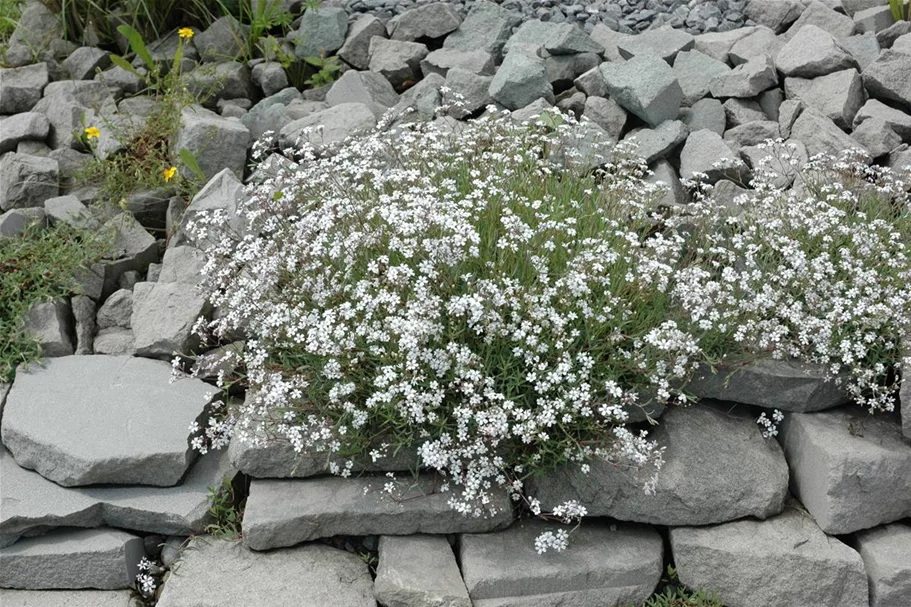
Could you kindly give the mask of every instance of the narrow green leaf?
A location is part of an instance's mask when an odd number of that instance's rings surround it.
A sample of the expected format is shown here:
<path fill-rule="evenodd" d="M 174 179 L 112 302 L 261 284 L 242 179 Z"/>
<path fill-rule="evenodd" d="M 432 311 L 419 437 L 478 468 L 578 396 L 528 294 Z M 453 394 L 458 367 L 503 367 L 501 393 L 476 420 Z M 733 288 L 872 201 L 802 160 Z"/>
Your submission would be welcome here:
<path fill-rule="evenodd" d="M 206 181 L 206 177 L 199 164 L 197 159 L 194 154 L 185 148 L 181 148 L 179 151 L 179 156 L 184 165 L 204 184 Z"/>
<path fill-rule="evenodd" d="M 152 57 L 147 48 L 139 32 L 130 26 L 125 24 L 119 26 L 117 29 L 128 41 L 132 50 L 140 57 L 150 71 L 154 71 L 155 66 Z"/>
<path fill-rule="evenodd" d="M 111 54 L 110 58 L 113 64 L 143 79 L 144 81 L 145 77 L 137 70 L 132 65 L 132 64 L 119 55 L 115 55 Z"/>

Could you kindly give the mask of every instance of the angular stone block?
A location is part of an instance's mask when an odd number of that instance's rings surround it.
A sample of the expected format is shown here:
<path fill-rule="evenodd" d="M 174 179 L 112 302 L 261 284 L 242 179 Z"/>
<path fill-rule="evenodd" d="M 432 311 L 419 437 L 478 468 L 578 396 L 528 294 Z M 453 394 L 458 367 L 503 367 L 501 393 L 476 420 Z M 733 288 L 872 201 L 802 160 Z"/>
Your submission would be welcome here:
<path fill-rule="evenodd" d="M 379 543 L 379 561 L 375 586 L 375 596 L 380 603 L 388 607 L 407 607 L 413 605 L 436 605 L 442 607 L 473 607 L 470 600 L 451 546 L 444 536 L 413 535 L 409 536 L 381 536 Z"/>
<path fill-rule="evenodd" d="M 904 607 L 911 603 L 911 526 L 903 524 L 894 524 L 863 531 L 857 534 L 857 545 L 867 573 L 870 590 L 870 607 Z"/>

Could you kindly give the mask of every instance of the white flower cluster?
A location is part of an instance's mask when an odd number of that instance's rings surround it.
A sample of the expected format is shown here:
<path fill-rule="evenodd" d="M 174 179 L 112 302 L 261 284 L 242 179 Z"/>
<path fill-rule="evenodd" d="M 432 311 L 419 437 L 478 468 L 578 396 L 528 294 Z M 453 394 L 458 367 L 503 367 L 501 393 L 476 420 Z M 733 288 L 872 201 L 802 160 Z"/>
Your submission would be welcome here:
<path fill-rule="evenodd" d="M 784 420 L 784 415 L 779 409 L 774 409 L 770 419 L 765 412 L 761 413 L 756 423 L 762 427 L 762 436 L 768 439 L 778 435 L 778 425 Z"/>

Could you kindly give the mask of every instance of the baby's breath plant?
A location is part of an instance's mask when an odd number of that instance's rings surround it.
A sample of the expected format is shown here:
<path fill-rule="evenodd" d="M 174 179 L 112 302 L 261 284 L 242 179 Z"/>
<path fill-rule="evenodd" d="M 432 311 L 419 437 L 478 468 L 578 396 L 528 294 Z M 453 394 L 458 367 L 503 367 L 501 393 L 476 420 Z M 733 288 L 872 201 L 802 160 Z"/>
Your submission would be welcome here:
<path fill-rule="evenodd" d="M 769 141 L 766 146 L 770 153 L 764 166 L 755 171 L 754 191 L 739 201 L 739 212 L 727 215 L 712 229 L 704 231 L 706 240 L 699 252 L 706 262 L 686 269 L 678 278 L 675 293 L 694 316 L 694 321 L 714 328 L 724 338 L 716 341 L 727 356 L 791 358 L 823 365 L 834 380 L 844 385 L 852 399 L 873 411 L 893 409 L 901 359 L 900 340 L 911 331 L 911 214 L 909 207 L 910 170 L 895 173 L 884 167 L 868 166 L 856 152 L 847 151 L 838 158 L 820 155 L 801 168 L 788 144 Z M 793 189 L 774 183 L 788 162 L 797 178 Z M 704 204 L 693 206 L 715 217 L 723 216 L 714 207 Z"/>
<path fill-rule="evenodd" d="M 499 508 L 498 491 L 520 499 L 525 477 L 567 462 L 599 457 L 649 472 L 660 466 L 662 451 L 641 432 L 624 425 L 633 409 L 651 402 L 685 399 L 675 388 L 699 361 L 699 339 L 672 298 L 678 272 L 689 260 L 678 218 L 653 212 L 657 191 L 642 180 L 647 169 L 621 149 L 611 152 L 568 116 L 520 125 L 497 112 L 468 126 L 442 121 L 374 132 L 331 150 L 315 145 L 309 132 L 281 163 L 270 157 L 271 176 L 250 187 L 236 222 L 218 212 L 196 218 L 190 230 L 211 242 L 205 275 L 211 301 L 221 312 L 208 328 L 218 339 L 240 332 L 249 336 L 243 356 L 250 387 L 235 430 L 240 440 L 287 440 L 300 452 L 328 452 L 335 473 L 350 474 L 349 459 L 368 454 L 376 460 L 403 448 L 417 449 L 423 466 L 445 475 L 454 509 L 481 517 Z M 585 513 L 570 503 L 555 515 L 566 521 Z M 243 224 L 244 233 L 224 234 L 225 226 Z"/>

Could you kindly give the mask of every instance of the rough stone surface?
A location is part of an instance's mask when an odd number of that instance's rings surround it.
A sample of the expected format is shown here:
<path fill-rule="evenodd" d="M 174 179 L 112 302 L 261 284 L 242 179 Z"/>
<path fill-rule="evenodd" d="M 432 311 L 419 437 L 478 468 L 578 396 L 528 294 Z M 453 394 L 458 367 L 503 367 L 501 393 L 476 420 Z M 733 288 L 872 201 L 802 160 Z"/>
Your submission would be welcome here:
<path fill-rule="evenodd" d="M 0 603 L 7 607 L 137 607 L 130 590 L 14 590 L 0 589 Z"/>
<path fill-rule="evenodd" d="M 17 68 L 5 69 L 0 69 L 0 114 L 10 115 L 30 111 L 41 98 L 43 91 L 49 82 L 48 64 L 43 62 Z"/>
<path fill-rule="evenodd" d="M 657 202 L 658 205 L 670 207 L 676 206 L 684 203 L 686 199 L 686 194 L 674 168 L 667 160 L 659 160 L 651 169 L 654 174 L 646 177 L 646 181 L 664 188 L 664 192 Z"/>
<path fill-rule="evenodd" d="M 97 325 L 99 329 L 118 328 L 131 328 L 130 324 L 133 306 L 133 294 L 131 290 L 124 289 L 120 289 L 107 298 L 103 304 L 99 309 L 97 315 Z"/>
<path fill-rule="evenodd" d="M 863 531 L 857 534 L 858 550 L 863 560 L 869 581 L 870 607 L 903 607 L 911 601 L 911 526 L 904 524 L 894 524 Z"/>
<path fill-rule="evenodd" d="M 851 55 L 838 46 L 834 38 L 828 33 L 819 28 L 812 25 L 806 25 L 780 50 L 775 59 L 775 64 L 780 71 L 787 76 L 812 78 L 855 67 L 856 63 Z"/>
<path fill-rule="evenodd" d="M 744 10 L 745 15 L 756 23 L 767 27 L 780 34 L 800 16 L 805 8 L 803 3 L 798 0 L 777 0 L 773 1 L 763 0 L 750 0 Z"/>
<path fill-rule="evenodd" d="M 823 30 L 836 38 L 842 38 L 850 36 L 855 33 L 855 24 L 851 18 L 837 11 L 818 0 L 811 0 L 801 15 L 783 35 L 783 39 L 790 40 L 806 26 L 811 25 Z"/>
<path fill-rule="evenodd" d="M 383 491 L 387 477 L 372 477 L 348 478 L 329 477 L 301 480 L 254 480 L 251 485 L 243 521 L 245 544 L 256 551 L 293 545 L 318 538 L 339 535 L 407 535 L 415 533 L 443 534 L 448 533 L 484 532 L 507 526 L 512 520 L 512 507 L 504 494 L 496 516 L 484 518 L 465 517 L 448 506 L 449 494 L 436 492 L 432 480 L 424 477 L 416 483 L 410 479 L 400 483 L 399 500 Z"/>
<path fill-rule="evenodd" d="M 721 102 L 715 99 L 702 99 L 694 104 L 691 108 L 685 108 L 681 110 L 680 118 L 687 126 L 691 132 L 707 129 L 720 135 L 724 134 L 726 126 L 726 117 L 725 110 Z"/>
<path fill-rule="evenodd" d="M 766 408 L 776 408 L 784 411 L 811 412 L 834 408 L 847 403 L 849 399 L 845 391 L 832 381 L 827 381 L 825 370 L 817 366 L 796 361 L 782 361 L 770 359 L 763 359 L 741 366 L 721 366 L 714 375 L 705 368 L 695 376 L 688 388 L 696 397 L 754 405 Z"/>
<path fill-rule="evenodd" d="M 338 51 L 338 56 L 357 70 L 367 70 L 369 63 L 369 47 L 371 39 L 375 36 L 386 37 L 386 28 L 382 22 L 373 15 L 365 14 L 358 17 L 349 27 L 345 41 Z"/>
<path fill-rule="evenodd" d="M 211 398 L 209 386 L 193 378 L 170 384 L 170 364 L 144 359 L 95 355 L 48 359 L 44 367 L 35 365 L 19 370 L 6 404 L 2 421 L 2 440 L 18 463 L 63 486 L 77 486 L 101 483 L 137 484 L 167 486 L 177 484 L 194 457 L 188 442 L 188 425 L 200 417 Z M 55 420 L 68 420 L 67 424 L 59 424 Z M 44 415 L 33 415 L 39 408 Z"/>
<path fill-rule="evenodd" d="M 594 41 L 580 28 L 570 23 L 558 23 L 533 20 L 524 22 L 509 39 L 503 49 L 507 53 L 515 46 L 530 45 L 536 48 L 542 48 L 551 55 L 560 55 L 582 53 L 600 53 L 604 50 L 602 46 Z"/>
<path fill-rule="evenodd" d="M 811 156 L 822 153 L 826 153 L 836 156 L 846 149 L 856 148 L 866 152 L 862 145 L 841 130 L 833 121 L 814 110 L 808 108 L 798 116 L 790 130 L 790 136 L 803 142 Z"/>
<path fill-rule="evenodd" d="M 626 111 L 615 100 L 597 96 L 588 96 L 583 111 L 583 116 L 591 120 L 607 132 L 610 137 L 615 140 L 619 140 L 628 118 Z"/>
<path fill-rule="evenodd" d="M 379 542 L 379 561 L 375 586 L 375 596 L 380 603 L 387 607 L 409 607 L 413 605 L 432 605 L 440 607 L 473 607 L 470 600 L 451 546 L 444 536 L 415 535 L 406 537 L 382 536 Z"/>
<path fill-rule="evenodd" d="M 75 349 L 74 337 L 74 329 L 71 309 L 67 300 L 59 298 L 48 302 L 39 302 L 33 305 L 25 315 L 24 324 L 25 331 L 39 341 L 43 357 L 61 357 L 73 354 Z"/>
<path fill-rule="evenodd" d="M 366 131 L 374 127 L 376 123 L 376 118 L 370 107 L 362 103 L 344 103 L 315 113 L 287 124 L 280 132 L 280 139 L 284 145 L 291 145 L 300 137 L 313 144 L 331 146 L 341 143 L 348 137 L 360 132 Z M 319 126 L 323 127 L 320 132 L 305 132 L 304 129 L 312 129 Z"/>
<path fill-rule="evenodd" d="M 377 72 L 349 70 L 332 85 L 326 96 L 326 101 L 331 107 L 345 103 L 362 103 L 370 107 L 374 114 L 378 119 L 390 108 L 398 103 L 399 97 L 388 80 Z"/>
<path fill-rule="evenodd" d="M 185 79 L 190 92 L 203 98 L 204 107 L 211 109 L 218 109 L 225 106 L 225 101 L 241 99 L 256 101 L 257 93 L 252 77 L 252 72 L 246 64 L 232 61 L 220 61 L 222 62 L 201 64 L 185 75 Z M 232 102 L 227 106 L 235 106 Z"/>
<path fill-rule="evenodd" d="M 69 195 L 47 199 L 44 203 L 44 210 L 50 224 L 53 225 L 58 222 L 62 222 L 75 227 L 90 227 L 98 225 L 97 220 L 92 217 L 88 209 L 76 196 Z"/>
<path fill-rule="evenodd" d="M 679 53 L 673 65 L 673 69 L 683 92 L 683 105 L 690 106 L 697 102 L 708 94 L 716 80 L 723 80 L 731 70 L 727 65 L 715 59 L 696 50 Z"/>
<path fill-rule="evenodd" d="M 431 4 L 417 7 L 407 11 L 391 19 L 387 25 L 387 30 L 391 38 L 396 40 L 415 41 L 426 38 L 434 39 L 442 37 L 457 29 L 461 23 L 461 18 L 456 10 L 449 4 L 442 2 L 436 2 Z"/>
<path fill-rule="evenodd" d="M 842 129 L 851 129 L 855 116 L 864 103 L 865 99 L 864 90 L 860 74 L 852 68 L 816 78 L 810 81 L 806 81 L 806 87 L 793 97 L 800 100 L 809 107 L 813 108 L 831 120 Z"/>
<path fill-rule="evenodd" d="M 323 6 L 306 9 L 299 28 L 291 37 L 295 45 L 295 54 L 300 59 L 311 57 L 318 57 L 331 54 L 341 48 L 345 41 L 345 37 L 348 28 L 347 15 L 344 9 L 337 7 Z"/>
<path fill-rule="evenodd" d="M 683 93 L 672 68 L 659 58 L 652 55 L 637 56 L 622 64 L 603 63 L 600 68 L 608 91 L 611 97 L 625 109 L 639 117 L 653 127 L 657 126 L 666 120 L 676 119 L 683 99 Z M 649 78 L 643 78 L 641 74 L 649 74 Z"/>
<path fill-rule="evenodd" d="M 193 45 L 198 51 L 202 60 L 206 62 L 228 61 L 236 59 L 243 52 L 243 48 L 250 33 L 250 26 L 242 24 L 233 16 L 229 15 L 217 19 L 205 30 L 198 33 L 193 37 Z"/>
<path fill-rule="evenodd" d="M 492 80 L 489 89 L 490 96 L 510 110 L 515 110 L 525 107 L 537 99 L 542 98 L 547 99 L 550 104 L 554 102 L 553 90 L 546 76 L 544 62 L 526 47 L 516 47 L 507 54 Z"/>
<path fill-rule="evenodd" d="M 868 584 L 862 560 L 856 552 L 835 538 L 827 537 L 815 524 L 810 516 L 796 509 L 789 509 L 777 517 L 764 521 L 743 520 L 705 528 L 685 527 L 670 529 L 671 546 L 680 581 L 691 587 L 710 588 L 718 592 L 728 605 L 762 605 L 766 607 L 792 607 L 796 605 L 825 605 L 829 607 L 855 607 L 868 604 Z M 775 580 L 769 584 L 761 580 Z"/>
<path fill-rule="evenodd" d="M 78 588 L 115 589 L 127 588 L 138 572 L 136 565 L 145 554 L 142 538 L 125 532 L 106 529 L 61 530 L 39 537 L 22 539 L 12 546 L 0 549 L 0 586 L 7 588 L 32 589 L 69 589 Z"/>
<path fill-rule="evenodd" d="M 862 76 L 864 85 L 870 95 L 882 100 L 895 102 L 903 106 L 906 111 L 911 111 L 911 78 L 906 77 L 911 71 L 911 54 L 907 54 L 891 49 L 883 52 L 877 60 L 863 71 Z"/>
<path fill-rule="evenodd" d="M 881 5 L 863 10 L 856 13 L 853 16 L 856 31 L 860 33 L 867 33 L 869 32 L 878 33 L 886 29 L 895 23 L 895 21 L 891 14 L 890 7 L 886 5 Z"/>
<path fill-rule="evenodd" d="M 162 266 L 157 282 L 162 283 L 172 282 L 195 285 L 201 281 L 203 268 L 205 264 L 205 256 L 202 250 L 189 246 L 177 246 L 167 249 L 163 257 Z"/>
<path fill-rule="evenodd" d="M 61 527 L 115 527 L 152 533 L 186 535 L 202 532 L 211 518 L 209 514 L 209 487 L 220 487 L 225 478 L 233 477 L 235 473 L 225 452 L 214 451 L 200 457 L 175 487 L 124 486 L 64 488 L 34 472 L 20 467 L 9 453 L 4 450 L 0 452 L 0 471 L 3 475 L 4 491 L 0 513 L 0 539 L 32 534 L 48 528 Z"/>
<path fill-rule="evenodd" d="M 686 32 L 668 27 L 648 30 L 638 35 L 624 38 L 617 44 L 620 55 L 627 60 L 634 57 L 647 55 L 660 58 L 670 64 L 674 64 L 678 53 L 690 50 L 695 46 L 695 38 Z"/>
<path fill-rule="evenodd" d="M 869 151 L 871 156 L 875 158 L 887 155 L 893 150 L 899 147 L 902 141 L 898 134 L 882 119 L 874 118 L 863 122 L 852 132 L 851 137 Z"/>
<path fill-rule="evenodd" d="M 238 211 L 238 206 L 243 195 L 243 185 L 234 173 L 229 169 L 225 168 L 213 177 L 209 181 L 194 197 L 184 212 L 176 233 L 172 240 L 173 245 L 188 244 L 206 250 L 218 242 L 207 237 L 198 237 L 188 231 L 189 224 L 195 220 L 199 214 L 217 210 L 224 212 L 226 220 L 225 227 L 233 233 L 239 236 L 244 235 L 247 229 L 245 221 Z"/>
<path fill-rule="evenodd" d="M 701 34 L 695 37 L 694 46 L 695 49 L 724 63 L 728 63 L 730 51 L 735 44 L 742 39 L 756 32 L 757 27 L 745 27 L 725 32 L 711 32 Z M 762 29 L 769 32 L 774 35 L 774 31 L 767 27 Z"/>
<path fill-rule="evenodd" d="M 874 99 L 870 99 L 862 106 L 854 116 L 853 125 L 856 128 L 867 119 L 876 118 L 883 120 L 892 129 L 904 139 L 911 140 L 911 114 L 906 113 L 886 105 L 879 101 Z"/>
<path fill-rule="evenodd" d="M 445 77 L 449 70 L 455 68 L 460 68 L 479 75 L 492 76 L 495 72 L 493 57 L 490 52 L 482 50 L 465 50 L 442 48 L 430 52 L 421 62 L 422 73 L 426 76 L 432 73 L 437 73 Z"/>
<path fill-rule="evenodd" d="M 177 353 L 190 353 L 198 346 L 198 337 L 192 334 L 192 328 L 199 317 L 209 314 L 210 306 L 204 296 L 191 285 L 178 282 L 162 282 L 159 276 L 159 282 L 153 283 L 144 282 L 136 284 L 133 291 L 133 307 L 131 322 L 137 355 L 169 360 Z"/>
<path fill-rule="evenodd" d="M 632 131 L 625 137 L 623 141 L 634 141 L 638 144 L 637 155 L 643 157 L 648 165 L 669 154 L 672 150 L 685 141 L 689 132 L 684 122 L 674 120 L 665 122 L 654 129 L 641 129 L 637 131 Z"/>
<path fill-rule="evenodd" d="M 592 522 L 583 526 L 573 534 L 571 546 L 562 552 L 539 554 L 534 550 L 535 538 L 546 530 L 554 530 L 560 526 L 536 521 L 522 521 L 504 531 L 479 535 L 462 535 L 460 546 L 460 558 L 465 582 L 474 607 L 513 606 L 544 607 L 550 605 L 570 605 L 582 607 L 620 606 L 640 603 L 652 593 L 659 580 L 663 566 L 663 547 L 660 535 L 651 528 L 623 524 L 613 528 L 604 523 Z"/>
<path fill-rule="evenodd" d="M 58 168 L 58 163 L 53 159 L 15 153 L 4 154 L 0 160 L 0 212 L 15 208 L 36 207 L 41 207 L 46 199 L 59 195 Z"/>
<path fill-rule="evenodd" d="M 375 607 L 372 581 L 366 564 L 356 555 L 324 545 L 312 544 L 291 549 L 259 553 L 251 551 L 241 544 L 204 536 L 194 538 L 183 552 L 179 565 L 171 574 L 158 602 L 158 607 L 224 607 L 230 605 L 268 605 L 272 607 Z"/>
<path fill-rule="evenodd" d="M 579 500 L 592 516 L 608 516 L 622 520 L 667 525 L 703 525 L 729 521 L 746 516 L 764 518 L 777 514 L 783 508 L 788 482 L 787 465 L 778 444 L 763 438 L 752 415 L 730 407 L 714 408 L 705 403 L 696 408 L 670 408 L 650 437 L 667 448 L 664 465 L 658 477 L 655 495 L 646 495 L 642 487 L 648 479 L 600 460 L 594 460 L 587 475 L 570 465 L 531 483 L 531 494 L 538 498 L 544 508 L 550 508 L 571 499 Z"/>
<path fill-rule="evenodd" d="M 829 412 L 810 414 L 787 414 L 780 428 L 780 436 L 791 471 L 792 490 L 812 515 L 821 529 L 830 534 L 845 534 L 898 520 L 911 514 L 911 445 L 903 441 L 900 423 L 897 419 L 883 415 L 867 416 L 855 406 Z"/>
<path fill-rule="evenodd" d="M 460 109 L 467 115 L 472 114 L 485 107 L 492 102 L 489 92 L 492 77 L 481 75 L 459 67 L 452 67 L 446 72 L 445 85 L 454 91 L 458 91 L 462 98 Z"/>
<path fill-rule="evenodd" d="M 690 179 L 697 173 L 703 173 L 707 175 L 710 182 L 714 182 L 731 173 L 739 173 L 736 168 L 715 168 L 715 163 L 729 164 L 738 159 L 734 153 L 720 135 L 713 131 L 704 129 L 689 133 L 680 155 L 680 171 L 681 177 Z"/>
<path fill-rule="evenodd" d="M 419 43 L 375 37 L 371 40 L 369 48 L 370 59 L 369 64 L 369 71 L 383 75 L 397 90 L 403 90 L 419 80 L 421 76 L 420 66 L 421 62 L 429 53 L 427 46 Z"/>
<path fill-rule="evenodd" d="M 77 49 L 66 58 L 62 63 L 63 68 L 73 80 L 80 80 L 92 78 L 98 69 L 103 70 L 111 65 L 110 53 L 97 47 L 85 46 Z"/>
<path fill-rule="evenodd" d="M 83 295 L 76 295 L 71 298 L 71 306 L 75 322 L 75 327 L 76 345 L 75 354 L 84 355 L 93 354 L 93 342 L 96 331 L 95 313 L 96 309 L 95 303 L 89 298 Z"/>
<path fill-rule="evenodd" d="M 447 37 L 444 42 L 444 48 L 449 48 L 472 51 L 477 50 L 483 50 L 497 57 L 501 54 L 503 47 L 511 35 L 513 29 L 520 23 L 522 18 L 520 14 L 509 10 L 487 0 L 477 1 L 458 29 Z"/>
<path fill-rule="evenodd" d="M 33 112 L 27 112 L 8 117 L 0 117 L 0 154 L 16 150 L 19 143 L 23 141 L 42 141 L 47 137 L 50 126 L 45 114 Z"/>
<path fill-rule="evenodd" d="M 80 80 L 63 80 L 51 82 L 44 90 L 44 97 L 34 106 L 33 111 L 45 113 L 51 125 L 48 143 L 53 149 L 66 148 L 80 149 L 82 145 L 79 137 L 85 126 L 103 122 L 103 117 L 115 112 L 116 105 L 109 89 L 103 82 Z"/>
<path fill-rule="evenodd" d="M 728 52 L 728 60 L 734 67 L 755 58 L 759 58 L 764 56 L 775 57 L 784 45 L 782 38 L 776 36 L 773 30 L 765 27 L 757 27 L 755 30 L 735 42 Z"/>
<path fill-rule="evenodd" d="M 730 71 L 713 79 L 709 90 L 715 98 L 728 97 L 748 98 L 755 97 L 764 91 L 779 84 L 775 66 L 771 58 L 766 56 L 753 58 Z"/>
<path fill-rule="evenodd" d="M 177 138 L 177 149 L 185 148 L 194 154 L 205 176 L 211 178 L 227 167 L 239 177 L 243 177 L 247 156 L 246 150 L 250 140 L 250 131 L 239 121 L 224 118 L 197 105 L 184 109 L 181 115 L 181 124 Z"/>
<path fill-rule="evenodd" d="M 12 209 L 0 214 L 0 238 L 12 238 L 21 235 L 28 227 L 34 223 L 40 224 L 42 228 L 47 226 L 47 219 L 43 210 L 38 208 L 33 207 L 24 209 Z"/>
<path fill-rule="evenodd" d="M 266 97 L 270 96 L 280 92 L 289 86 L 287 75 L 281 64 L 277 62 L 265 62 L 254 66 L 251 70 L 251 78 L 254 84 L 258 85 Z"/>

